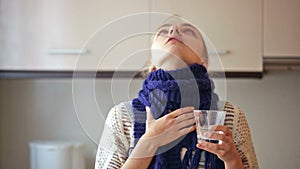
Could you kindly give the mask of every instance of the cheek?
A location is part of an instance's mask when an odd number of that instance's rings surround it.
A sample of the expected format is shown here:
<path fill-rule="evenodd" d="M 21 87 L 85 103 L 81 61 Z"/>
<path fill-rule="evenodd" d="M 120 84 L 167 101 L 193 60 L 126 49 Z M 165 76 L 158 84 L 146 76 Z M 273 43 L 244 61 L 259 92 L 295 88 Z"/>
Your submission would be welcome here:
<path fill-rule="evenodd" d="M 157 37 L 153 39 L 155 40 L 152 41 L 151 49 L 162 49 L 163 43 L 163 42 L 165 39 L 161 37 Z"/>
<path fill-rule="evenodd" d="M 202 41 L 197 39 L 191 38 L 187 38 L 183 39 L 183 42 L 191 49 L 192 49 L 200 58 L 202 54 L 204 49 L 204 46 Z"/>
<path fill-rule="evenodd" d="M 161 49 L 162 47 L 161 43 L 160 43 L 156 41 L 152 43 L 151 48 L 152 49 Z"/>

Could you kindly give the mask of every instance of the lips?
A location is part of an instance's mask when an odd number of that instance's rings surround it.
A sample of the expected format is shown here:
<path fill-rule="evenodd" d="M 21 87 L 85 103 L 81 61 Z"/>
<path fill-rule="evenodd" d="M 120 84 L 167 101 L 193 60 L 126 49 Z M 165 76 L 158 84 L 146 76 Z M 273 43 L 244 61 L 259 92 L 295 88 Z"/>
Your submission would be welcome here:
<path fill-rule="evenodd" d="M 166 43 L 170 43 L 169 42 L 174 40 L 177 41 L 182 42 L 182 40 L 176 37 L 169 37 L 166 42 Z"/>

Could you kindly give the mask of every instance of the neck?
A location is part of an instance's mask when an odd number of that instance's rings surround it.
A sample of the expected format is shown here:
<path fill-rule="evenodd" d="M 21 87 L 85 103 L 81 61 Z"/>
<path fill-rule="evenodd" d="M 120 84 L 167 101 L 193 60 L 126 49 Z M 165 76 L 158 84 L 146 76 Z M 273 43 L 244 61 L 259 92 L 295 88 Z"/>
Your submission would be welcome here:
<path fill-rule="evenodd" d="M 178 57 L 174 55 L 167 55 L 169 56 L 165 56 L 163 60 L 159 61 L 161 62 L 157 64 L 156 68 L 158 69 L 162 69 L 168 71 L 174 70 L 186 67 L 188 66 L 183 60 Z"/>
<path fill-rule="evenodd" d="M 164 58 L 166 59 L 162 60 L 160 64 L 157 64 L 159 65 L 154 67 L 157 69 L 161 69 L 167 71 L 171 71 L 175 70 L 180 69 L 191 66 L 191 65 L 196 64 L 202 65 L 206 68 L 207 68 L 206 64 L 202 61 L 200 59 L 196 61 L 192 62 L 188 62 L 184 61 L 181 59 L 173 55 L 171 56 L 168 57 L 170 58 Z"/>

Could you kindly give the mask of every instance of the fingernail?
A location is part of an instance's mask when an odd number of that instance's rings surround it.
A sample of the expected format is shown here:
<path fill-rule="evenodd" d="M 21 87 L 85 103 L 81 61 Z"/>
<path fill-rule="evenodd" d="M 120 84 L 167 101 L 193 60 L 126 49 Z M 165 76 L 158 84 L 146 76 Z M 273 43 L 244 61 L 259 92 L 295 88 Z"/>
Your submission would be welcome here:
<path fill-rule="evenodd" d="M 205 142 L 204 140 L 200 140 L 199 143 L 202 147 Z"/>
<path fill-rule="evenodd" d="M 209 133 L 207 132 L 205 132 L 204 135 L 205 137 L 209 137 Z"/>
<path fill-rule="evenodd" d="M 191 129 L 193 132 L 196 128 L 196 126 L 194 124 Z"/>

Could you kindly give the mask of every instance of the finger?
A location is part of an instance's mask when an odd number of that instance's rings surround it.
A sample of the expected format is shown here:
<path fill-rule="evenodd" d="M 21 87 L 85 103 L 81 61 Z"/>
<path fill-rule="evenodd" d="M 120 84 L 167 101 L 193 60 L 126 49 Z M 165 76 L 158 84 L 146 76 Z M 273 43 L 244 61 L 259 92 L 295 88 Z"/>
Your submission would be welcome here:
<path fill-rule="evenodd" d="M 191 107 L 186 107 L 178 109 L 167 115 L 168 116 L 170 116 L 170 118 L 175 118 L 185 113 L 192 112 L 194 109 L 194 107 L 190 106 Z"/>
<path fill-rule="evenodd" d="M 196 128 L 196 127 L 194 124 L 193 126 L 185 128 L 180 129 L 178 133 L 179 133 L 180 137 L 181 136 L 185 135 L 195 130 Z"/>
<path fill-rule="evenodd" d="M 178 123 L 186 120 L 193 119 L 194 119 L 194 114 L 192 112 L 188 112 L 188 113 L 183 114 L 177 117 L 176 120 Z"/>
<path fill-rule="evenodd" d="M 223 132 L 221 133 L 217 131 L 218 132 L 214 131 L 211 131 L 213 132 L 206 132 L 205 131 L 204 136 L 215 140 L 222 140 L 224 142 L 229 142 L 229 138 L 228 137 L 230 136 L 226 136 Z"/>
<path fill-rule="evenodd" d="M 217 126 L 213 126 L 212 125 L 211 130 L 217 131 L 221 131 L 227 136 L 232 136 L 232 132 L 231 131 L 227 126 L 221 125 L 215 125 Z"/>
<path fill-rule="evenodd" d="M 217 144 L 208 142 L 204 140 L 200 140 L 198 144 L 196 146 L 199 148 L 212 153 L 218 155 L 220 155 L 218 154 L 222 151 L 224 151 L 224 146 L 221 144 Z"/>
<path fill-rule="evenodd" d="M 151 112 L 150 107 L 146 106 L 146 110 L 147 114 L 146 112 L 147 116 L 146 114 L 147 118 L 146 121 L 149 122 L 154 120 L 153 116 Z"/>
<path fill-rule="evenodd" d="M 223 160 L 224 157 L 228 155 L 229 149 L 229 147 L 225 148 L 227 147 L 222 145 L 217 144 L 215 145 L 212 143 L 207 142 L 203 140 L 201 140 L 196 146 L 196 147 L 209 152 L 215 154 L 220 158 Z"/>
<path fill-rule="evenodd" d="M 179 123 L 178 123 L 176 127 L 179 129 L 186 128 L 194 125 L 195 123 L 195 119 L 193 118 L 188 120 L 182 121 Z"/>

